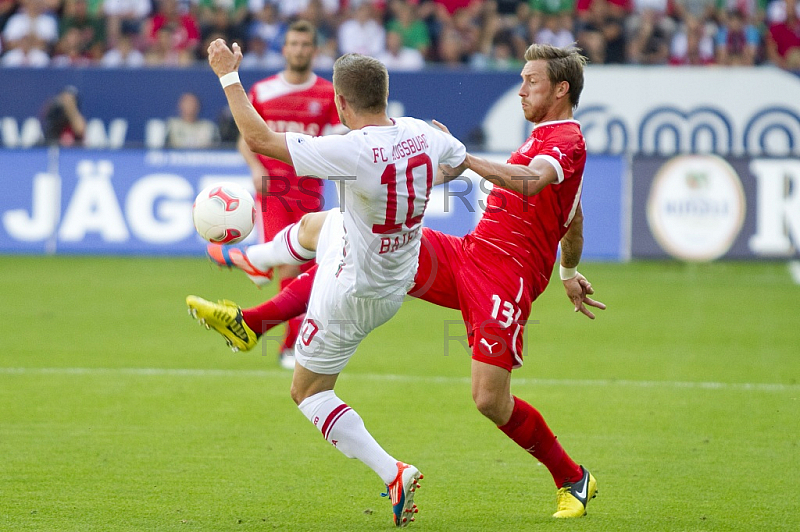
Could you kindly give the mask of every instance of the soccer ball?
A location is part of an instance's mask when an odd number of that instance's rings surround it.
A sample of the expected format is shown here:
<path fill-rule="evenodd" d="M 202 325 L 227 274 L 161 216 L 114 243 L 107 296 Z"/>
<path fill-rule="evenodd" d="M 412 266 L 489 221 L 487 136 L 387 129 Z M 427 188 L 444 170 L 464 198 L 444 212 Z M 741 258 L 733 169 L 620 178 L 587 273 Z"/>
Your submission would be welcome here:
<path fill-rule="evenodd" d="M 192 211 L 194 226 L 200 236 L 211 243 L 220 244 L 233 244 L 239 242 L 248 236 L 254 227 L 256 215 L 255 203 L 251 194 L 242 186 L 227 182 L 220 182 L 212 185 L 202 190 L 195 199 Z"/>

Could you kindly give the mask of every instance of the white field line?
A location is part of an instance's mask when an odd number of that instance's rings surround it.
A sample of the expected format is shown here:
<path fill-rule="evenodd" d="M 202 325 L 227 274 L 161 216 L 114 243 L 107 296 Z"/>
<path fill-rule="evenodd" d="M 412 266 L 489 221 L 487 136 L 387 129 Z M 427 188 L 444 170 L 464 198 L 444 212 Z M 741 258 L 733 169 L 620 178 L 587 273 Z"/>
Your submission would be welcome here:
<path fill-rule="evenodd" d="M 800 285 L 800 261 L 790 261 L 788 264 L 789 271 L 792 278 L 795 284 Z"/>
<path fill-rule="evenodd" d="M 516 385 L 560 386 L 573 387 L 610 387 L 655 388 L 776 392 L 787 392 L 800 391 L 800 384 L 762 383 L 740 383 L 672 381 L 594 379 L 552 379 L 518 378 L 511 381 Z M 291 376 L 288 372 L 279 370 L 247 370 L 201 369 L 137 368 L 97 368 L 59 367 L 47 368 L 0 367 L 0 375 L 117 375 L 150 376 L 214 377 L 270 378 Z M 375 381 L 388 381 L 431 384 L 459 384 L 468 385 L 471 380 L 467 377 L 457 377 L 414 375 L 344 373 L 340 378 L 348 380 Z"/>

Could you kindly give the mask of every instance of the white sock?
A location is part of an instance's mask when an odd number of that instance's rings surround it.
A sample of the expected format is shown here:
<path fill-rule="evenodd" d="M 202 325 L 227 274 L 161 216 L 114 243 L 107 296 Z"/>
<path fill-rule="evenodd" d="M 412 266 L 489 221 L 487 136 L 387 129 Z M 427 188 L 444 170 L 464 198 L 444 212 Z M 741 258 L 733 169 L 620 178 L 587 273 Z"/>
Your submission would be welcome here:
<path fill-rule="evenodd" d="M 337 397 L 333 390 L 328 390 L 316 394 L 305 399 L 299 406 L 302 413 L 321 431 L 324 438 L 349 458 L 357 458 L 378 474 L 386 485 L 391 483 L 397 475 L 397 460 L 391 456 L 383 449 L 366 429 L 362 419 L 355 411 Z"/>
<path fill-rule="evenodd" d="M 265 271 L 279 265 L 299 265 L 315 258 L 316 252 L 307 249 L 300 245 L 298 237 L 299 229 L 299 224 L 291 224 L 282 230 L 269 242 L 248 247 L 246 251 L 247 257 L 254 266 L 260 270 Z"/>

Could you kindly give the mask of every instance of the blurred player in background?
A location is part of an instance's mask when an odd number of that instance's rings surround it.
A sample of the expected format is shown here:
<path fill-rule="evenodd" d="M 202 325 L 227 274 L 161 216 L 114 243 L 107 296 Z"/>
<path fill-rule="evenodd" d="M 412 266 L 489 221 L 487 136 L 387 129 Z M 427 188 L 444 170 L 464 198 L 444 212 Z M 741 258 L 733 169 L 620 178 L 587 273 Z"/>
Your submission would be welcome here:
<path fill-rule="evenodd" d="M 87 122 L 80 110 L 79 94 L 77 88 L 73 86 L 68 86 L 48 103 L 43 121 L 44 141 L 49 144 L 57 144 L 64 147 L 82 146 L 86 132 Z"/>
<path fill-rule="evenodd" d="M 391 457 L 366 429 L 360 416 L 333 391 L 338 376 L 368 332 L 388 321 L 398 311 L 408 289 L 413 285 L 419 255 L 422 221 L 433 184 L 435 170 L 442 163 L 463 171 L 467 150 L 457 139 L 414 118 L 389 118 L 386 113 L 389 82 L 386 67 L 374 58 L 353 54 L 340 57 L 334 65 L 335 102 L 341 121 L 352 129 L 347 135 L 318 137 L 297 133 L 275 133 L 259 116 L 245 94 L 236 71 L 243 55 L 236 43 L 231 51 L 221 39 L 209 45 L 209 61 L 224 88 L 231 111 L 248 146 L 255 152 L 265 154 L 292 165 L 299 174 L 338 180 L 342 195 L 342 211 L 334 210 L 332 215 L 317 213 L 283 229 L 271 242 L 249 247 L 246 255 L 239 250 L 222 250 L 222 257 L 248 269 L 263 256 L 279 255 L 285 259 L 278 263 L 302 264 L 317 255 L 319 264 L 301 334 L 295 346 L 296 361 L 290 394 L 303 414 L 322 432 L 323 437 L 348 457 L 357 458 L 373 470 L 386 484 L 396 526 L 404 526 L 414 519 L 414 493 L 421 475 L 417 468 Z M 193 314 L 208 326 L 223 334 L 233 347 L 248 350 L 258 342 L 251 328 L 243 323 L 241 309 L 230 303 L 215 304 L 190 295 L 186 302 Z M 312 225 L 318 219 L 320 226 L 306 232 L 325 235 L 312 243 L 300 237 L 302 227 Z"/>
<path fill-rule="evenodd" d="M 532 45 L 526 52 L 519 93 L 525 118 L 535 124 L 531 137 L 503 164 L 468 155 L 466 161 L 472 170 L 495 183 L 482 218 L 474 230 L 462 239 L 425 228 L 422 233 L 422 246 L 414 285 L 408 294 L 444 307 L 461 310 L 467 329 L 468 340 L 472 350 L 472 396 L 479 411 L 497 425 L 500 430 L 549 469 L 557 488 L 557 518 L 581 517 L 597 491 L 596 478 L 570 458 L 535 407 L 510 394 L 511 371 L 522 365 L 524 326 L 534 300 L 546 289 L 561 245 L 560 277 L 575 311 L 595 319 L 588 307 L 604 309 L 605 305 L 588 297 L 595 292 L 589 282 L 576 270 L 583 250 L 583 216 L 580 200 L 586 155 L 584 137 L 571 112 L 578 104 L 583 85 L 584 58 L 574 49 L 561 49 L 546 45 Z M 313 268 L 276 297 L 262 305 L 242 311 L 243 323 L 259 336 L 276 323 L 304 311 L 315 272 Z M 312 247 L 326 237 L 315 233 L 326 213 L 317 213 L 304 220 L 302 236 Z M 244 271 L 258 284 L 260 274 L 252 269 Z M 256 262 L 263 270 L 274 263 Z"/>
<path fill-rule="evenodd" d="M 316 28 L 308 21 L 296 21 L 288 27 L 282 51 L 287 65 L 283 71 L 254 84 L 247 95 L 258 113 L 273 131 L 303 133 L 315 136 L 331 133 L 343 133 L 348 129 L 341 125 L 335 108 L 333 84 L 315 75 L 311 68 L 316 49 Z M 271 241 L 282 228 L 298 221 L 306 213 L 321 210 L 322 181 L 312 177 L 297 177 L 293 167 L 281 161 L 259 154 L 254 154 L 240 136 L 237 146 L 250 168 L 256 193 L 256 202 L 261 208 L 261 241 Z M 292 371 L 294 367 L 293 349 L 302 316 L 287 322 L 285 337 L 279 355 L 281 366 Z M 300 273 L 301 268 L 294 265 L 282 265 L 277 268 L 281 289 Z"/>

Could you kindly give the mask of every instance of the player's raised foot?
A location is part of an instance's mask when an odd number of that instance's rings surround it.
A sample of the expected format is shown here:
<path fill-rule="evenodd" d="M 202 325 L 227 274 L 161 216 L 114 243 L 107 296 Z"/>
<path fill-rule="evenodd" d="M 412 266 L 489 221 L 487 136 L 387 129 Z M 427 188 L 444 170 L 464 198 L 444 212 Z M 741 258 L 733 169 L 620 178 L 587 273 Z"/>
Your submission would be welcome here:
<path fill-rule="evenodd" d="M 280 351 L 279 356 L 279 364 L 283 369 L 290 370 L 295 370 L 295 361 L 294 350 L 289 348 L 285 348 Z"/>
<path fill-rule="evenodd" d="M 565 484 L 557 491 L 557 512 L 552 515 L 556 518 L 571 518 L 586 516 L 586 508 L 590 500 L 596 496 L 597 492 L 597 486 L 596 479 L 592 476 L 588 470 L 581 466 L 583 474 L 582 478 L 578 482 Z"/>
<path fill-rule="evenodd" d="M 245 252 L 239 249 L 217 244 L 209 244 L 206 249 L 207 255 L 210 260 L 221 267 L 233 268 L 237 268 L 245 272 L 252 282 L 259 286 L 263 286 L 269 284 L 273 277 L 273 270 L 271 269 L 264 271 L 258 269 L 248 259 Z"/>
<path fill-rule="evenodd" d="M 227 300 L 220 300 L 217 304 L 196 296 L 190 295 L 185 299 L 190 315 L 195 318 L 208 329 L 212 328 L 221 334 L 234 352 L 241 351 L 248 351 L 257 345 L 258 339 L 254 331 L 244 322 L 241 309 L 237 304 Z"/>
<path fill-rule="evenodd" d="M 389 496 L 393 507 L 393 520 L 396 527 L 406 527 L 411 522 L 415 520 L 415 515 L 418 511 L 417 506 L 413 503 L 416 490 L 420 486 L 418 481 L 424 477 L 416 467 L 402 462 L 397 462 L 398 472 L 396 477 L 393 482 L 387 485 L 387 492 L 380 495 L 385 496 Z"/>

